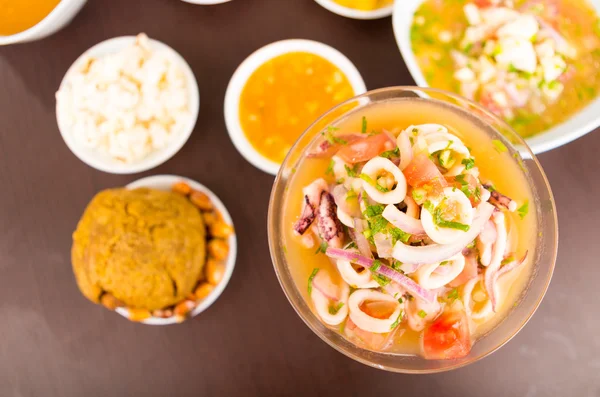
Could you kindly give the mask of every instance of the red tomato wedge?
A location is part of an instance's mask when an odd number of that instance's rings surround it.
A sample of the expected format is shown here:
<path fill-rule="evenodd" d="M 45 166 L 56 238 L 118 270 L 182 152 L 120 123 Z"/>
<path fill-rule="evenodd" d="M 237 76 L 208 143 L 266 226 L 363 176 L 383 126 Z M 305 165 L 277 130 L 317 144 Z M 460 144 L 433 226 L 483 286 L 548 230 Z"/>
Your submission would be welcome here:
<path fill-rule="evenodd" d="M 468 281 L 478 276 L 478 270 L 477 255 L 475 251 L 469 248 L 468 251 L 462 250 L 465 257 L 465 265 L 462 272 L 453 280 L 448 285 L 453 288 L 460 286 L 464 284 Z"/>
<path fill-rule="evenodd" d="M 473 206 L 477 205 L 480 201 L 477 194 L 476 195 L 476 191 L 479 187 L 479 196 L 481 193 L 481 188 L 476 178 L 469 174 L 463 174 L 457 178 L 456 176 L 445 177 L 445 178 L 449 185 L 455 187 L 463 192 L 468 191 L 467 195 Z"/>
<path fill-rule="evenodd" d="M 386 319 L 390 317 L 393 313 L 396 308 L 396 304 L 391 302 L 370 302 L 366 301 L 368 302 L 364 302 L 360 305 L 360 309 L 365 313 L 372 317 L 380 319 Z"/>
<path fill-rule="evenodd" d="M 471 347 L 471 341 L 467 316 L 463 310 L 450 310 L 445 312 L 428 327 L 424 330 L 422 338 L 422 348 L 423 354 L 426 359 L 455 359 L 464 357 L 469 354 Z"/>
<path fill-rule="evenodd" d="M 344 146 L 338 151 L 337 155 L 345 161 L 352 164 L 367 161 L 385 151 L 393 149 L 395 145 L 387 134 L 381 132 L 380 134 L 369 136 L 363 139 L 357 140 Z"/>
<path fill-rule="evenodd" d="M 427 154 L 423 153 L 417 154 L 403 171 L 408 184 L 414 188 L 420 187 L 440 193 L 443 188 L 447 186 L 446 181 L 437 167 Z"/>

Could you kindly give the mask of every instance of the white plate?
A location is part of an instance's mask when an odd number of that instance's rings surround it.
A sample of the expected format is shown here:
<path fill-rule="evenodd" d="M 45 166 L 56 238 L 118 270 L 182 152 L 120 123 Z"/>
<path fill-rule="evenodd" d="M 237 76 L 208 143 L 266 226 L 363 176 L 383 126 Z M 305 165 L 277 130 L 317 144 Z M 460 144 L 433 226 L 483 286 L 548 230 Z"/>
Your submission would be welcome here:
<path fill-rule="evenodd" d="M 343 6 L 331 0 L 315 0 L 317 3 L 331 12 L 348 18 L 364 20 L 377 19 L 384 18 L 392 15 L 393 5 L 389 5 L 378 9 L 369 11 L 359 10 Z M 397 0 L 400 1 L 405 1 L 403 0 Z"/>
<path fill-rule="evenodd" d="M 257 152 L 248 140 L 241 126 L 239 114 L 240 95 L 247 81 L 256 69 L 271 59 L 286 53 L 295 52 L 308 52 L 324 58 L 336 66 L 347 77 L 355 96 L 366 92 L 365 84 L 359 72 L 349 59 L 339 51 L 325 44 L 309 40 L 293 39 L 275 42 L 265 46 L 256 51 L 243 61 L 234 73 L 230 81 L 225 95 L 224 110 L 226 126 L 230 137 L 237 149 L 244 158 L 256 167 L 269 174 L 276 175 L 279 169 L 280 165 Z"/>
<path fill-rule="evenodd" d="M 538 154 L 564 145 L 592 131 L 600 125 L 600 96 L 579 112 L 573 115 L 566 121 L 525 140 L 533 153 Z M 395 37 L 402 56 L 410 73 L 418 86 L 427 88 L 428 84 L 419 66 L 411 45 L 410 32 L 414 13 L 425 0 L 398 0 L 394 5 L 392 21 Z M 591 0 L 590 4 L 600 13 L 600 0 Z M 521 151 L 522 155 L 527 156 L 526 151 Z"/>
<path fill-rule="evenodd" d="M 183 181 L 189 184 L 192 189 L 199 191 L 208 195 L 211 201 L 222 216 L 224 221 L 228 224 L 233 226 L 233 221 L 225 206 L 215 194 L 203 185 L 193 180 L 183 177 L 172 175 L 157 175 L 139 179 L 127 185 L 126 188 L 131 189 L 144 187 L 159 190 L 170 191 L 175 183 Z M 237 240 L 235 232 L 228 238 L 229 250 L 229 255 L 225 263 L 225 272 L 222 280 L 199 305 L 194 308 L 190 314 L 191 318 L 201 313 L 213 304 L 219 297 L 226 287 L 234 271 L 237 253 Z M 140 322 L 149 325 L 160 325 L 177 324 L 175 316 L 168 318 L 151 317 Z M 117 308 L 115 311 L 128 319 L 128 312 L 126 308 Z"/>
<path fill-rule="evenodd" d="M 171 58 L 176 61 L 186 77 L 189 93 L 188 103 L 191 116 L 185 128 L 181 131 L 163 148 L 152 152 L 144 158 L 134 163 L 126 164 L 116 160 L 91 148 L 84 147 L 76 141 L 67 124 L 60 116 L 58 110 L 58 103 L 56 109 L 56 115 L 60 133 L 69 149 L 82 161 L 92 167 L 105 172 L 117 174 L 126 174 L 137 173 L 151 169 L 165 162 L 177 153 L 186 142 L 194 129 L 198 117 L 200 98 L 198 85 L 192 70 L 183 57 L 170 47 L 163 43 L 156 40 L 150 39 L 150 45 L 153 49 L 167 52 Z M 67 83 L 67 78 L 72 74 L 74 69 L 85 56 L 100 57 L 117 52 L 125 47 L 131 45 L 135 42 L 136 36 L 123 36 L 106 40 L 92 47 L 86 51 L 74 62 L 65 75 L 59 89 L 63 88 Z"/>

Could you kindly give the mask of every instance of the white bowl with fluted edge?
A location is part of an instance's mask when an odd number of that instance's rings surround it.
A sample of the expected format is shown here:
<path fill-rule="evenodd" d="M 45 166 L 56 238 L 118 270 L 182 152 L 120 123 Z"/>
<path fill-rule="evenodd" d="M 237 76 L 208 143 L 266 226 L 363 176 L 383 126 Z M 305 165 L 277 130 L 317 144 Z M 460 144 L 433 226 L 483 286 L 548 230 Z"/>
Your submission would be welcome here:
<path fill-rule="evenodd" d="M 61 0 L 51 12 L 39 22 L 30 28 L 21 32 L 11 35 L 0 35 L 0 45 L 5 45 L 28 42 L 41 39 L 51 35 L 65 26 L 70 22 L 85 4 L 87 0 Z"/>
<path fill-rule="evenodd" d="M 339 51 L 325 44 L 311 40 L 295 39 L 274 42 L 259 49 L 246 58 L 233 74 L 226 91 L 224 105 L 224 113 L 226 126 L 230 137 L 238 152 L 250 163 L 261 170 L 275 176 L 279 170 L 280 164 L 271 160 L 260 154 L 248 140 L 242 128 L 239 116 L 240 96 L 249 78 L 258 68 L 271 59 L 284 54 L 294 52 L 307 52 L 321 57 L 330 62 L 340 70 L 347 78 L 354 92 L 354 96 L 366 92 L 366 86 L 359 72 L 352 62 Z"/>
<path fill-rule="evenodd" d="M 537 154 L 557 148 L 587 134 L 600 126 L 600 95 L 584 108 L 563 122 L 533 136 L 525 139 L 533 153 Z M 428 84 L 419 66 L 411 44 L 410 32 L 414 15 L 419 6 L 426 0 L 399 0 L 394 2 L 392 21 L 394 33 L 400 52 L 411 75 L 419 87 L 428 87 Z M 594 8 L 600 15 L 600 0 L 590 0 L 589 2 Z M 524 157 L 528 157 L 526 150 L 519 150 Z"/>
<path fill-rule="evenodd" d="M 126 189 L 147 188 L 158 190 L 170 191 L 175 183 L 180 182 L 186 182 L 193 189 L 201 192 L 207 195 L 215 207 L 220 213 L 225 223 L 229 225 L 233 226 L 232 218 L 224 205 L 221 201 L 213 192 L 203 185 L 191 179 L 174 175 L 156 175 L 139 179 L 127 185 Z M 225 262 L 225 272 L 221 281 L 190 313 L 190 319 L 204 311 L 214 303 L 218 299 L 225 289 L 234 271 L 237 253 L 237 238 L 235 233 L 228 238 L 229 252 L 228 256 Z M 148 325 L 166 325 L 178 323 L 176 317 L 162 318 L 153 316 L 139 322 Z M 120 307 L 114 310 L 124 317 L 129 318 L 129 314 L 127 308 Z"/>
<path fill-rule="evenodd" d="M 77 141 L 65 119 L 65 115 L 60 113 L 58 103 L 56 107 L 56 114 L 59 130 L 64 141 L 73 154 L 86 164 L 98 170 L 115 174 L 129 174 L 142 172 L 158 166 L 173 157 L 183 146 L 187 141 L 195 127 L 199 111 L 200 97 L 197 81 L 192 70 L 184 58 L 168 45 L 153 39 L 149 39 L 149 46 L 155 50 L 166 52 L 180 67 L 186 79 L 188 91 L 188 100 L 190 116 L 184 127 L 168 143 L 165 147 L 153 151 L 138 161 L 131 163 L 121 162 L 98 150 L 93 148 L 86 147 Z M 68 80 L 82 60 L 90 56 L 97 58 L 115 53 L 135 42 L 137 36 L 122 36 L 109 39 L 99 43 L 84 52 L 72 65 L 66 73 L 60 85 L 59 90 L 64 88 L 68 84 Z"/>
<path fill-rule="evenodd" d="M 393 4 L 376 9 L 367 11 L 355 9 L 343 6 L 331 0 L 314 0 L 324 8 L 338 15 L 352 19 L 367 20 L 378 19 L 388 17 L 392 14 L 393 8 Z M 397 0 L 402 1 L 404 0 Z"/>

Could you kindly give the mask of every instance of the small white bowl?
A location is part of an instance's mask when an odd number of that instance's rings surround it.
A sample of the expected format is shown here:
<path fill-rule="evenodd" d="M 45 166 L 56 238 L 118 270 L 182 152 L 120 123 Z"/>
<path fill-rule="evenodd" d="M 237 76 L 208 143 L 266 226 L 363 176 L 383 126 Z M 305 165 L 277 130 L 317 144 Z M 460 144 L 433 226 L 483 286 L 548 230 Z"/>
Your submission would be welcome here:
<path fill-rule="evenodd" d="M 564 122 L 525 140 L 535 155 L 564 145 L 592 131 L 600 125 L 600 96 L 582 110 L 573 115 Z M 425 0 L 401 0 L 395 1 L 392 20 L 395 37 L 402 56 L 410 73 L 418 86 L 427 88 L 428 84 L 419 66 L 411 45 L 410 32 L 414 14 L 419 7 Z M 591 0 L 590 3 L 600 15 L 600 0 Z M 525 156 L 527 151 L 520 151 Z"/>
<path fill-rule="evenodd" d="M 224 205 L 216 195 L 205 186 L 193 180 L 183 177 L 172 175 L 157 175 L 139 179 L 127 185 L 126 188 L 130 189 L 143 188 L 141 187 L 159 190 L 170 191 L 175 183 L 183 181 L 189 184 L 192 189 L 205 193 L 221 214 L 226 223 L 233 226 L 233 222 L 229 213 Z M 202 300 L 190 313 L 190 318 L 202 313 L 216 301 L 225 289 L 234 271 L 237 253 L 237 240 L 235 232 L 228 238 L 229 250 L 229 255 L 225 263 L 225 272 L 222 280 L 210 293 L 207 297 Z M 145 320 L 140 323 L 151 325 L 160 325 L 177 324 L 175 316 L 168 318 L 151 317 Z M 117 308 L 115 311 L 124 317 L 129 318 L 127 308 Z"/>
<path fill-rule="evenodd" d="M 243 61 L 234 73 L 227 87 L 224 104 L 224 111 L 226 126 L 230 137 L 239 152 L 245 159 L 256 167 L 269 174 L 276 175 L 281 165 L 265 157 L 256 150 L 248 140 L 242 128 L 239 117 L 240 95 L 247 81 L 256 69 L 271 59 L 290 52 L 305 52 L 317 55 L 327 60 L 336 66 L 347 77 L 355 96 L 366 92 L 366 86 L 359 72 L 349 59 L 339 51 L 325 44 L 316 41 L 297 39 L 291 39 L 276 42 L 266 45 L 253 53 Z"/>
<path fill-rule="evenodd" d="M 343 6 L 331 0 L 314 0 L 321 6 L 333 13 L 352 19 L 367 20 L 384 18 L 392 15 L 393 8 L 393 4 L 377 9 L 369 11 L 359 10 Z M 405 1 L 403 0 L 397 0 L 400 1 Z"/>
<path fill-rule="evenodd" d="M 6 36 L 0 35 L 0 45 L 5 45 L 32 41 L 44 38 L 54 33 L 69 23 L 85 4 L 87 0 L 62 0 L 45 18 L 32 27 L 24 31 L 12 35 Z"/>
<path fill-rule="evenodd" d="M 232 0 L 182 0 L 182 1 L 193 4 L 202 5 L 209 5 L 220 4 L 231 1 Z"/>
<path fill-rule="evenodd" d="M 191 115 L 187 125 L 163 148 L 152 152 L 138 162 L 130 163 L 120 162 L 113 158 L 94 149 L 85 147 L 77 142 L 65 120 L 64 121 L 58 111 L 58 103 L 56 109 L 56 115 L 59 129 L 62 137 L 68 147 L 81 161 L 98 170 L 115 174 L 129 174 L 142 172 L 153 168 L 167 161 L 179 151 L 187 141 L 195 126 L 199 112 L 200 96 L 197 82 L 192 70 L 183 57 L 170 47 L 160 41 L 149 39 L 150 45 L 153 49 L 167 52 L 171 58 L 178 63 L 186 78 L 189 91 L 189 108 Z M 75 68 L 80 62 L 82 58 L 89 56 L 100 57 L 117 52 L 135 42 L 136 36 L 123 36 L 106 40 L 97 44 L 86 51 L 76 60 L 66 73 L 60 85 L 61 90 L 67 83 L 68 77 L 73 73 Z"/>

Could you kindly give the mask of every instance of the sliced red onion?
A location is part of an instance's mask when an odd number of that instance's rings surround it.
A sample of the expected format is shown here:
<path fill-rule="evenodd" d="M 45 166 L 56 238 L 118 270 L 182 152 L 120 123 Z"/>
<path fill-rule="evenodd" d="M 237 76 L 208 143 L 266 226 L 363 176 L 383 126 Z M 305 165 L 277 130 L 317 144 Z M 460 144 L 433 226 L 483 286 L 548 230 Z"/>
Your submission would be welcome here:
<path fill-rule="evenodd" d="M 391 279 L 393 281 L 397 283 L 412 295 L 423 299 L 431 303 L 435 298 L 435 293 L 424 288 L 408 277 L 393 269 L 382 264 L 379 267 L 376 272 Z M 327 248 L 326 255 L 335 259 L 343 259 L 367 268 L 371 268 L 373 264 L 374 260 L 347 250 L 332 248 Z"/>
<path fill-rule="evenodd" d="M 415 235 L 425 234 L 425 231 L 421 222 L 421 220 L 411 217 L 391 204 L 387 205 L 382 214 L 383 217 L 393 225 L 398 228 L 407 233 Z"/>
<path fill-rule="evenodd" d="M 486 221 L 489 219 L 494 211 L 495 207 L 488 203 L 482 203 L 477 207 L 473 222 L 469 230 L 462 235 L 458 240 L 451 244 L 434 244 L 423 246 L 413 246 L 407 245 L 399 241 L 395 244 L 392 257 L 404 263 L 418 265 L 436 263 L 446 260 L 460 252 L 480 234 Z"/>
<path fill-rule="evenodd" d="M 400 160 L 399 169 L 404 170 L 413 159 L 413 153 L 412 148 L 409 137 L 407 132 L 403 131 L 397 138 L 397 144 L 399 148 L 400 156 Z"/>
<path fill-rule="evenodd" d="M 374 240 L 377 251 L 377 253 L 380 258 L 387 258 L 391 257 L 392 253 L 393 247 L 391 239 L 386 236 L 386 235 L 382 233 L 378 233 L 374 235 Z"/>
<path fill-rule="evenodd" d="M 355 228 L 351 236 L 352 240 L 356 243 L 358 249 L 361 255 L 366 256 L 364 257 L 372 258 L 372 254 L 371 250 L 370 245 L 363 233 L 364 227 L 363 220 L 359 218 L 355 218 L 354 221 Z"/>

